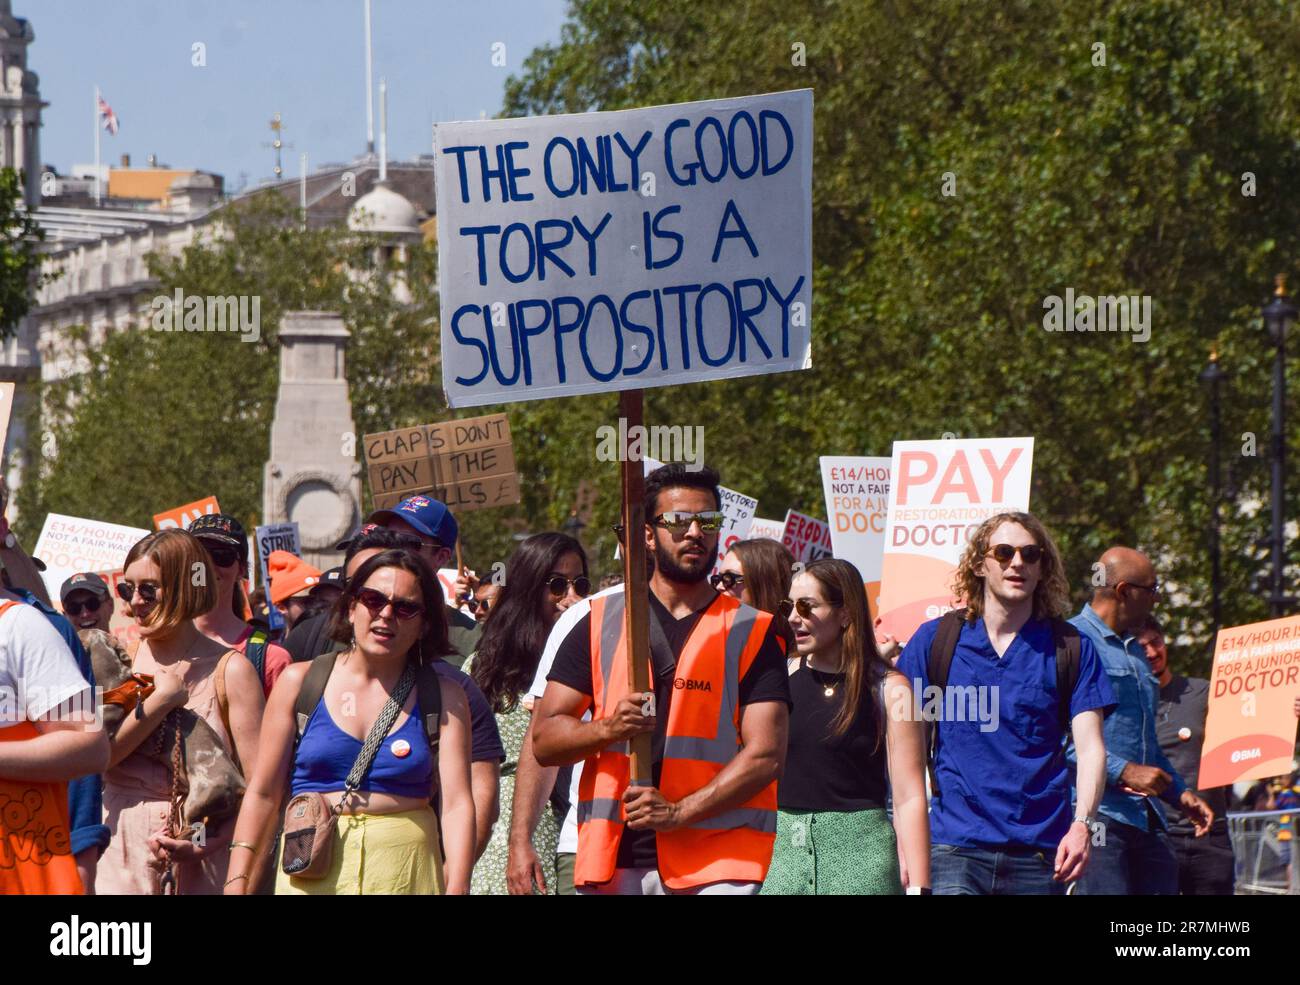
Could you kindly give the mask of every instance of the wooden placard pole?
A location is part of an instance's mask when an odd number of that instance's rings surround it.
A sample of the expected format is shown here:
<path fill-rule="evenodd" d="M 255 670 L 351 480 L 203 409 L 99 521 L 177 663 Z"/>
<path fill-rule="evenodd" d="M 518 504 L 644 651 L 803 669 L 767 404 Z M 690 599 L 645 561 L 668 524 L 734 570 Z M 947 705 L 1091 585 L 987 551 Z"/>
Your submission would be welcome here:
<path fill-rule="evenodd" d="M 644 465 L 639 457 L 633 461 L 623 448 L 621 455 L 624 587 L 628 669 L 628 678 L 632 692 L 651 692 L 648 626 L 649 613 L 644 528 L 646 520 L 644 508 Z M 652 786 L 651 734 L 643 733 L 633 737 L 630 744 L 632 784 L 640 786 Z M 620 414 L 626 422 L 627 433 L 643 425 L 643 395 L 641 390 L 620 391 Z"/>

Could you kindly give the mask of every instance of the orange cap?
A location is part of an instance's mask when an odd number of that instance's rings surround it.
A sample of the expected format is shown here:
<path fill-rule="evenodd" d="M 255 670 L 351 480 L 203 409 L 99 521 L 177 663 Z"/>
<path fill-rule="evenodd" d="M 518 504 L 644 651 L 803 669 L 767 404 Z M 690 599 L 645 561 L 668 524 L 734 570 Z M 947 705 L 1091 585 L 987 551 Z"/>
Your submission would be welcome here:
<path fill-rule="evenodd" d="M 273 604 L 279 605 L 288 599 L 303 592 L 307 591 L 320 582 L 321 572 L 292 553 L 278 549 L 267 556 L 268 579 L 270 584 L 270 597 Z"/>

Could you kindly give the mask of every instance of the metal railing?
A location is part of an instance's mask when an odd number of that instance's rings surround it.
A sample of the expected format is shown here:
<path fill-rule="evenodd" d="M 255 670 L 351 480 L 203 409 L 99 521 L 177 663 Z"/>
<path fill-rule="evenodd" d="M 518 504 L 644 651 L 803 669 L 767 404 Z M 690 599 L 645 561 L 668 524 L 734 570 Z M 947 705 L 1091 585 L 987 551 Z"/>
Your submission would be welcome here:
<path fill-rule="evenodd" d="M 1235 892 L 1239 895 L 1300 895 L 1300 867 L 1295 848 L 1300 841 L 1300 810 L 1293 809 L 1280 811 L 1228 813 L 1227 820 L 1235 861 Z"/>

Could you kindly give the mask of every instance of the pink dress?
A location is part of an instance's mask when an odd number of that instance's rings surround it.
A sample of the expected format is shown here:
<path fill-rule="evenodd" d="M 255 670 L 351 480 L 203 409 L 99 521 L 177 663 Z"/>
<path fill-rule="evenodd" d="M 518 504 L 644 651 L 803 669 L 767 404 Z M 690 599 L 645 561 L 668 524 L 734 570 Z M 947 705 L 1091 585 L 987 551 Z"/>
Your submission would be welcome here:
<path fill-rule="evenodd" d="M 154 732 L 124 760 L 106 773 L 103 792 L 104 822 L 111 830 L 111 840 L 99 861 L 96 877 L 96 894 L 160 895 L 163 871 L 149 864 L 155 861 L 148 845 L 148 837 L 165 828 L 171 789 L 171 770 L 141 752 L 156 741 Z M 235 823 L 234 817 L 205 832 L 208 853 L 197 860 L 173 863 L 180 895 L 221 895 L 229 863 L 229 846 Z M 220 738 L 228 753 L 234 745 L 222 722 L 215 686 L 215 672 L 221 653 L 194 663 L 186 670 L 185 682 L 189 697 L 185 707 L 206 721 Z M 137 673 L 156 674 L 159 668 L 146 644 L 139 647 L 132 667 Z"/>

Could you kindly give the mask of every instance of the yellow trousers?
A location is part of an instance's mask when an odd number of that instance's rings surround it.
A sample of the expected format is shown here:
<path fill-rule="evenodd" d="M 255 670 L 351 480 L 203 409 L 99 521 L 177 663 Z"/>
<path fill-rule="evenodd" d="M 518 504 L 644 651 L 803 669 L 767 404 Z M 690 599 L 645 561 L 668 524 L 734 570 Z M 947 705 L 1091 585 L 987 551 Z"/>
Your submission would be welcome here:
<path fill-rule="evenodd" d="M 331 869 L 321 879 L 303 879 L 285 874 L 281 868 L 277 870 L 275 894 L 283 895 L 442 895 L 445 889 L 436 816 L 428 806 L 416 810 L 392 814 L 341 814 L 336 828 Z"/>

